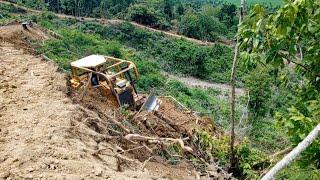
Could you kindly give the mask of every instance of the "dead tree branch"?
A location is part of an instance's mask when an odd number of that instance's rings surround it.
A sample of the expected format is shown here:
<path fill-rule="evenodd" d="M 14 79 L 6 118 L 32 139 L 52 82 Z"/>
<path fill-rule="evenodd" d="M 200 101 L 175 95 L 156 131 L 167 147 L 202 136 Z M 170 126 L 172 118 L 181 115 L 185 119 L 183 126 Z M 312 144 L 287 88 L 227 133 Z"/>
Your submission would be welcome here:
<path fill-rule="evenodd" d="M 293 162 L 293 160 L 297 158 L 308 146 L 310 146 L 313 141 L 319 136 L 320 132 L 320 124 L 318 124 L 309 134 L 303 141 L 299 143 L 297 147 L 296 147 L 280 161 L 264 176 L 263 176 L 262 180 L 270 180 L 274 179 L 275 175 L 281 170 L 286 167 Z"/>
<path fill-rule="evenodd" d="M 139 135 L 140 134 L 129 134 L 124 137 L 124 138 L 128 140 L 146 141 L 149 143 L 158 143 L 162 144 L 170 142 L 175 143 L 176 143 L 180 144 L 181 148 L 185 151 L 189 152 L 193 152 L 193 149 L 190 147 L 185 145 L 182 139 L 166 138 L 151 137 Z"/>

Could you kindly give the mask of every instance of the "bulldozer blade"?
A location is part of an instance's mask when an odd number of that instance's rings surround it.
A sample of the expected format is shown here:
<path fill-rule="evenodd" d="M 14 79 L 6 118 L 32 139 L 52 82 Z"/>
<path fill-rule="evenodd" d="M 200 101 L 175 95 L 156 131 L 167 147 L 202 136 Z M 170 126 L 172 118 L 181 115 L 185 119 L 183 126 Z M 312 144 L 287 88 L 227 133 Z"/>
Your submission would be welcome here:
<path fill-rule="evenodd" d="M 145 111 L 150 112 L 158 110 L 159 107 L 161 103 L 161 100 L 157 98 L 156 94 L 155 96 L 155 92 L 156 91 L 152 90 L 149 95 L 147 99 L 143 105 L 142 106 L 140 110 L 141 111 Z"/>

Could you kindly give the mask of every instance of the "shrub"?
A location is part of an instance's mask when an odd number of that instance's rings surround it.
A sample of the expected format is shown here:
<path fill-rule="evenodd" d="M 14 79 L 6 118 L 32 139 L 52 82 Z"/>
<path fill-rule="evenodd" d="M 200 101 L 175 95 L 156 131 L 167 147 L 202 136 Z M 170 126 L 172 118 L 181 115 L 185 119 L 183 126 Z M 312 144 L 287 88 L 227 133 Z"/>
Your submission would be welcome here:
<path fill-rule="evenodd" d="M 137 4 L 132 6 L 129 8 L 129 13 L 130 19 L 139 23 L 146 25 L 154 26 L 157 24 L 158 20 L 159 14 L 156 13 L 155 9 L 151 7 L 152 8 L 145 6 L 147 5 L 141 4 Z"/>
<path fill-rule="evenodd" d="M 263 67 L 264 68 L 258 68 L 250 72 L 246 75 L 244 77 L 246 88 L 250 93 L 250 97 L 249 106 L 250 111 L 254 113 L 253 116 L 254 117 L 260 116 L 263 117 L 268 113 L 271 111 L 271 103 L 270 99 L 272 92 L 273 80 L 269 73 L 267 68 Z"/>
<path fill-rule="evenodd" d="M 145 4 L 137 4 L 130 6 L 128 12 L 129 19 L 139 23 L 142 24 L 147 25 L 152 27 L 156 27 L 165 30 L 167 30 L 171 28 L 171 25 L 165 17 L 163 13 L 157 10 L 152 6 Z"/>
<path fill-rule="evenodd" d="M 267 160 L 267 155 L 262 152 L 250 146 L 249 142 L 247 138 L 245 138 L 241 144 L 240 144 L 235 148 L 237 148 L 238 168 L 239 174 L 237 174 L 237 176 L 242 177 L 247 177 L 243 179 L 259 179 L 259 171 L 268 168 L 270 164 Z"/>
<path fill-rule="evenodd" d="M 118 42 L 114 41 L 109 41 L 101 40 L 100 36 L 85 34 L 80 32 L 76 30 L 61 30 L 62 39 L 52 40 L 46 41 L 45 45 L 38 51 L 42 51 L 41 52 L 46 54 L 53 59 L 57 60 L 58 63 L 65 69 L 69 69 L 69 63 L 72 61 L 88 55 L 94 54 L 98 54 L 109 55 L 116 57 L 122 57 L 121 46 Z"/>
<path fill-rule="evenodd" d="M 179 39 L 173 39 L 165 37 L 161 34 L 148 32 L 142 29 L 136 28 L 130 24 L 125 23 L 118 26 L 111 26 L 107 28 L 110 30 L 106 38 L 111 39 L 116 38 L 128 46 L 129 46 L 143 52 L 149 56 L 149 59 L 156 59 L 156 61 L 164 70 L 179 74 L 186 74 L 204 79 L 220 82 L 225 82 L 229 81 L 229 76 L 231 67 L 232 53 L 231 49 L 222 45 L 215 45 L 210 47 L 206 46 L 200 46 L 191 42 Z"/>
<path fill-rule="evenodd" d="M 179 23 L 179 32 L 184 35 L 198 39 L 212 41 L 217 40 L 219 36 L 218 34 L 222 35 L 226 35 L 227 30 L 225 25 L 219 22 L 215 17 L 208 15 L 204 13 L 196 13 L 189 11 L 188 13 L 183 16 L 182 17 L 180 22 Z"/>
<path fill-rule="evenodd" d="M 149 73 L 151 74 L 145 74 L 140 76 L 140 79 L 139 79 L 137 84 L 139 89 L 146 91 L 147 91 L 154 87 L 157 89 L 161 88 L 165 83 L 165 78 L 160 74 L 159 73 L 153 74 Z"/>

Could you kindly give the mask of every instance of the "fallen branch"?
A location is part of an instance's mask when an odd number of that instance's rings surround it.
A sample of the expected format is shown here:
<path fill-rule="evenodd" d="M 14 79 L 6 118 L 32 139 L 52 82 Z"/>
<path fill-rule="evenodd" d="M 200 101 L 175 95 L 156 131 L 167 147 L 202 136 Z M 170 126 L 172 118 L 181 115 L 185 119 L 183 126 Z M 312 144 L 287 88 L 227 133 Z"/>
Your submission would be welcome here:
<path fill-rule="evenodd" d="M 318 137 L 320 133 L 320 124 L 318 124 L 308 135 L 303 141 L 299 143 L 297 147 L 296 147 L 280 161 L 264 176 L 263 176 L 262 180 L 269 180 L 274 179 L 275 175 L 281 170 L 289 165 L 295 159 Z"/>
<path fill-rule="evenodd" d="M 145 148 L 146 147 L 142 145 L 142 146 L 135 147 L 130 149 L 125 150 L 122 152 L 120 153 L 125 153 L 131 151 L 133 151 L 139 149 Z"/>
<path fill-rule="evenodd" d="M 102 155 L 107 155 L 115 157 L 117 160 L 117 170 L 121 172 L 122 171 L 122 167 L 121 167 L 123 164 L 134 163 L 137 165 L 141 163 L 136 160 L 132 159 L 131 159 L 125 156 L 118 153 L 116 149 L 109 146 L 108 147 L 101 149 L 98 150 L 91 155 L 93 155 L 98 156 L 99 154 Z M 112 155 L 110 154 L 102 153 L 102 151 L 110 149 L 113 154 Z"/>
<path fill-rule="evenodd" d="M 289 147 L 280 151 L 278 151 L 275 153 L 269 156 L 268 158 L 268 160 L 269 158 L 272 163 L 276 157 L 289 153 L 292 149 L 293 148 Z"/>
<path fill-rule="evenodd" d="M 150 137 L 137 134 L 129 134 L 124 137 L 124 138 L 128 140 L 146 141 L 150 143 L 166 143 L 168 142 L 179 143 L 181 147 L 184 151 L 191 152 L 193 152 L 193 149 L 191 147 L 187 146 L 185 146 L 184 141 L 183 143 L 182 139 L 166 138 Z"/>
<path fill-rule="evenodd" d="M 104 113 L 103 112 L 103 116 L 104 116 L 113 123 L 120 127 L 121 129 L 127 133 L 131 133 L 131 131 L 121 123 L 114 118 Z"/>
<path fill-rule="evenodd" d="M 151 156 L 146 160 L 145 160 L 142 166 L 142 171 L 144 171 L 146 164 L 153 158 L 155 157 Z"/>
<path fill-rule="evenodd" d="M 72 128 L 76 128 L 82 124 L 86 124 L 84 123 L 86 122 L 90 119 L 93 120 L 94 119 L 98 119 L 96 118 L 87 117 L 86 119 L 78 123 L 77 125 L 73 126 L 72 127 Z"/>

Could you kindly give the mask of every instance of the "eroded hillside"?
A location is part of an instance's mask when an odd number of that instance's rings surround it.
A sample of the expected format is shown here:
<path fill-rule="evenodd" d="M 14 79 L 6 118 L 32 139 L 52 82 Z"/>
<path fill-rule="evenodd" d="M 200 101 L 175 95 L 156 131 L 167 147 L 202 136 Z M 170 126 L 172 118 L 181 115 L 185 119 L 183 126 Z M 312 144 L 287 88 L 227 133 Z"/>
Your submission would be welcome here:
<path fill-rule="evenodd" d="M 144 114 L 135 119 L 126 121 L 122 118 L 127 117 L 117 109 L 108 106 L 105 99 L 97 97 L 94 90 L 79 104 L 76 95 L 69 97 L 66 85 L 65 74 L 58 72 L 56 63 L 45 60 L 39 56 L 32 55 L 31 42 L 44 40 L 52 37 L 39 29 L 34 27 L 25 30 L 18 23 L 0 28 L 1 39 L 0 48 L 1 53 L 0 60 L 1 66 L 0 95 L 0 121 L 1 131 L 0 151 L 1 157 L 0 161 L 1 177 L 14 179 L 23 178 L 65 178 L 69 179 L 92 178 L 131 179 L 129 178 L 148 179 L 191 179 L 202 176 L 204 178 L 229 178 L 229 176 L 216 166 L 207 164 L 209 168 L 200 172 L 187 160 L 183 160 L 177 165 L 170 165 L 165 158 L 159 156 L 161 149 L 176 144 L 185 145 L 190 152 L 181 152 L 182 158 L 192 155 L 202 157 L 201 153 L 193 143 L 190 138 L 197 127 L 204 126 L 211 132 L 216 132 L 217 136 L 221 133 L 205 119 L 199 118 L 184 110 L 180 110 L 169 100 L 164 99 L 164 106 L 158 111 L 166 116 L 161 117 L 150 114 Z M 142 136 L 154 138 L 159 141 L 154 144 L 153 139 L 145 140 L 137 139 L 137 132 Z M 171 119 L 176 119 L 175 124 L 167 121 Z M 129 132 L 124 131 L 121 127 L 125 127 Z"/>

